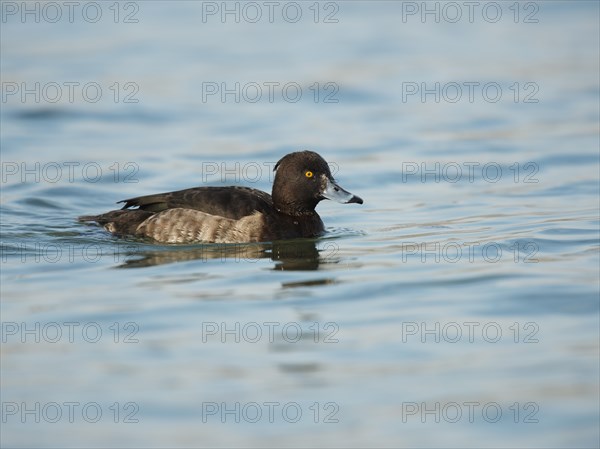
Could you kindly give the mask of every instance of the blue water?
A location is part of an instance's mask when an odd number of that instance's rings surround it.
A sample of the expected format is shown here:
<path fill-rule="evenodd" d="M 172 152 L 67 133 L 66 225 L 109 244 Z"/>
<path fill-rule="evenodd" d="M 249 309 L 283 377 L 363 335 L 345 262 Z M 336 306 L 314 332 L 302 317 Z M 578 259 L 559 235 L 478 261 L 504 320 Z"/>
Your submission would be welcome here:
<path fill-rule="evenodd" d="M 599 237 L 599 6 L 593 1 L 483 2 L 471 15 L 463 3 L 411 2 L 283 2 L 271 12 L 265 3 L 140 1 L 78 5 L 71 19 L 66 4 L 2 2 L 1 43 L 1 321 L 2 447 L 591 447 L 599 446 Z M 364 205 L 319 204 L 328 234 L 318 239 L 243 245 L 161 245 L 110 236 L 100 228 L 76 222 L 79 215 L 110 211 L 120 199 L 200 185 L 247 185 L 270 191 L 273 164 L 284 154 L 309 147 L 327 158 L 340 184 L 365 200 Z"/>

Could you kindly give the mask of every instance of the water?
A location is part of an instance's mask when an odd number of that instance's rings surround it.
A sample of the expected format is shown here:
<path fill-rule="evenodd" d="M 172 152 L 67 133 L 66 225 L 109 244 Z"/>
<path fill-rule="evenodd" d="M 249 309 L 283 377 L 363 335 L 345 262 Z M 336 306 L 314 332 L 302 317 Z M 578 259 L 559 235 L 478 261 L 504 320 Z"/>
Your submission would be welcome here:
<path fill-rule="evenodd" d="M 469 22 L 466 5 L 458 22 L 448 4 L 427 3 L 441 15 L 420 17 L 421 2 L 360 2 L 300 3 L 301 19 L 292 24 L 294 4 L 268 21 L 268 6 L 258 2 L 263 18 L 252 24 L 253 11 L 240 4 L 240 18 L 210 14 L 221 2 L 157 2 L 101 3 L 101 18 L 94 24 L 94 5 L 76 10 L 70 24 L 66 5 L 58 22 L 49 6 L 21 19 L 21 3 L 4 2 L 1 35 L 3 95 L 1 121 L 2 171 L 2 446 L 15 447 L 597 447 L 599 443 L 599 217 L 598 2 L 500 3 L 502 16 L 493 24 L 495 6 L 484 3 Z M 285 153 L 307 147 L 328 159 L 341 185 L 366 200 L 363 206 L 323 202 L 318 208 L 329 233 L 320 239 L 245 245 L 159 245 L 111 237 L 99 228 L 77 223 L 78 215 L 108 211 L 124 198 L 200 185 L 240 184 L 270 190 L 273 164 Z"/>

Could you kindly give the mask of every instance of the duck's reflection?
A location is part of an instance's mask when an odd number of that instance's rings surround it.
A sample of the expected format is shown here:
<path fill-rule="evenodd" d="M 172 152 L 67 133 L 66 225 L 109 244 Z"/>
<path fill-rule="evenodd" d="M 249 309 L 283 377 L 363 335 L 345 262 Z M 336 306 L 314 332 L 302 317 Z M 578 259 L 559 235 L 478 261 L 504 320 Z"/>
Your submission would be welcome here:
<path fill-rule="evenodd" d="M 321 244 L 321 249 L 317 248 L 317 241 L 312 239 L 300 239 L 268 243 L 242 244 L 209 244 L 197 246 L 160 247 L 155 249 L 149 245 L 131 243 L 122 247 L 120 253 L 124 256 L 117 268 L 140 268 L 186 261 L 199 260 L 212 262 L 216 260 L 253 263 L 261 259 L 270 259 L 274 261 L 273 270 L 307 271 L 318 270 L 321 263 L 334 261 L 337 250 L 337 246 L 334 242 L 328 241 Z"/>

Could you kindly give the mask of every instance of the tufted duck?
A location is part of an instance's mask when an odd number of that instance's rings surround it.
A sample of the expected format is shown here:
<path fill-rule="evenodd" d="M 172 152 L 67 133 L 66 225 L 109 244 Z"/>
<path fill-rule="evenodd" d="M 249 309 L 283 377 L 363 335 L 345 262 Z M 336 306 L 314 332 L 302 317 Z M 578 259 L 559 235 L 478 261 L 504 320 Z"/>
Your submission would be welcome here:
<path fill-rule="evenodd" d="M 114 235 L 148 237 L 158 242 L 169 243 L 191 243 L 195 242 L 234 243 L 257 242 L 306 237 L 316 237 L 324 232 L 323 222 L 314 209 L 322 199 L 329 199 L 344 203 L 354 203 L 363 204 L 363 200 L 340 187 L 333 178 L 327 163 L 320 155 L 311 151 L 289 153 L 275 164 L 275 177 L 271 195 L 259 190 L 245 187 L 201 187 L 128 199 L 118 202 L 126 204 L 121 209 L 94 216 L 81 216 L 79 221 L 95 221 Z"/>

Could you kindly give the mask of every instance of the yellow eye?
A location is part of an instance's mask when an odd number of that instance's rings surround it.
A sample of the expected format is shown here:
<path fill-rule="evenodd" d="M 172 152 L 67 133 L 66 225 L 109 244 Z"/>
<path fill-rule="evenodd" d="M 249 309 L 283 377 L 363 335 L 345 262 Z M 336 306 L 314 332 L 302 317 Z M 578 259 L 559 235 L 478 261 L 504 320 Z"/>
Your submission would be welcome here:
<path fill-rule="evenodd" d="M 307 171 L 306 170 L 305 175 L 308 178 L 312 178 L 313 176 L 313 172 L 311 171 Z"/>

